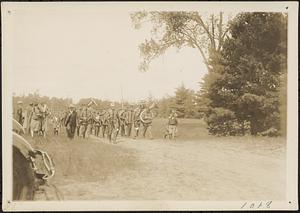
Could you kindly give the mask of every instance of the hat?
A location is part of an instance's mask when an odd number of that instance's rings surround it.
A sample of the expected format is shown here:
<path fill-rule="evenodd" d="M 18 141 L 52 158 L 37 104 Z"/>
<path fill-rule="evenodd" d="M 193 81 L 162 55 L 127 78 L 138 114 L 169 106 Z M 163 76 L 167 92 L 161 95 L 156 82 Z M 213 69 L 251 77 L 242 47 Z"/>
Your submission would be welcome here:
<path fill-rule="evenodd" d="M 16 102 L 19 104 L 20 104 L 24 103 L 21 101 Z"/>
<path fill-rule="evenodd" d="M 70 103 L 69 108 L 75 108 L 75 107 L 72 103 L 71 105 Z"/>
<path fill-rule="evenodd" d="M 111 103 L 110 106 L 113 107 L 116 105 L 113 103 Z"/>

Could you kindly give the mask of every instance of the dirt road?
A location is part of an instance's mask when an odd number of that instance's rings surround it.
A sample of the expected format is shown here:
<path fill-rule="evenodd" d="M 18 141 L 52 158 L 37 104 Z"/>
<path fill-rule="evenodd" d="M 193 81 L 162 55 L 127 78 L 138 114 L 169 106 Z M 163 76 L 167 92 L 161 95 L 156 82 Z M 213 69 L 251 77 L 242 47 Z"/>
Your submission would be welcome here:
<path fill-rule="evenodd" d="M 283 141 L 267 144 L 271 141 L 257 140 L 249 138 L 244 141 L 229 138 L 222 140 L 169 141 L 160 139 L 154 140 L 146 140 L 120 139 L 117 144 L 108 144 L 107 140 L 96 138 L 85 142 L 85 146 L 92 144 L 94 148 L 101 144 L 110 147 L 129 150 L 131 156 L 134 156 L 134 164 L 127 167 L 125 162 L 117 171 L 103 177 L 84 181 L 73 178 L 56 178 L 55 183 L 64 194 L 64 200 L 183 200 L 218 200 L 222 201 L 235 200 L 275 200 L 284 199 L 285 194 L 285 147 Z M 97 175 L 95 170 L 91 170 L 89 175 Z"/>

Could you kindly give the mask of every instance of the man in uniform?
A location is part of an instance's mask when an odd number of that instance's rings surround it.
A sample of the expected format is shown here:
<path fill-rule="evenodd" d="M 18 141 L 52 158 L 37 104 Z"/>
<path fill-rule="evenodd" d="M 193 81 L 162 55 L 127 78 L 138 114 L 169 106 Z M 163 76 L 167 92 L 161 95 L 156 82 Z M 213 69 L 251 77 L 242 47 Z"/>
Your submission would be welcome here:
<path fill-rule="evenodd" d="M 44 103 L 43 102 L 40 106 L 41 111 L 42 115 L 40 123 L 41 122 L 40 128 L 41 126 L 41 133 L 44 137 L 46 136 L 47 124 L 47 119 L 49 114 L 49 110 L 46 104 Z"/>
<path fill-rule="evenodd" d="M 30 132 L 32 137 L 34 137 L 34 133 L 39 133 L 40 129 L 41 129 L 40 124 L 41 126 L 41 122 L 40 122 L 42 115 L 40 108 L 38 107 L 38 103 L 35 103 L 33 108 L 32 115 L 30 121 Z"/>
<path fill-rule="evenodd" d="M 140 115 L 141 119 L 141 123 L 143 127 L 143 136 L 145 139 L 146 135 L 147 130 L 150 137 L 150 139 L 153 139 L 152 134 L 152 130 L 151 132 L 152 126 L 153 115 L 149 107 L 148 107 L 142 111 Z"/>
<path fill-rule="evenodd" d="M 67 132 L 68 137 L 71 141 L 74 137 L 76 128 L 76 124 L 77 114 L 75 108 L 75 106 L 71 104 L 69 107 L 69 114 L 68 114 L 66 119 L 65 121 L 65 125 Z"/>
<path fill-rule="evenodd" d="M 139 107 L 135 109 L 133 113 L 134 113 L 134 128 L 135 132 L 134 139 L 137 137 L 138 137 L 139 132 L 141 125 L 140 115 L 141 113 L 145 108 L 145 103 L 146 102 L 142 101 L 139 106 Z"/>
<path fill-rule="evenodd" d="M 89 105 L 87 108 L 87 125 L 85 137 L 89 138 L 88 137 L 92 134 L 93 121 L 94 121 L 93 115 L 93 111 L 91 107 Z"/>
<path fill-rule="evenodd" d="M 118 112 L 119 124 L 119 130 L 122 137 L 125 136 L 126 132 L 125 134 L 125 111 L 124 109 L 120 109 Z"/>
<path fill-rule="evenodd" d="M 127 109 L 125 113 L 125 134 L 128 138 L 129 136 L 130 138 L 131 134 L 132 127 L 134 120 L 133 105 L 130 105 Z"/>
<path fill-rule="evenodd" d="M 23 107 L 22 106 L 23 102 L 22 101 L 18 101 L 18 106 L 16 114 L 17 114 L 17 120 L 22 126 L 23 124 L 24 119 L 23 114 Z"/>
<path fill-rule="evenodd" d="M 176 110 L 172 110 L 170 115 L 168 119 L 168 125 L 167 130 L 164 136 L 164 138 L 169 137 L 169 139 L 174 139 L 175 137 L 175 133 L 176 135 L 178 123 Z"/>
<path fill-rule="evenodd" d="M 108 111 L 108 129 L 108 133 L 107 131 L 108 138 L 111 143 L 112 139 L 114 143 L 116 142 L 117 132 L 118 134 L 119 128 L 119 121 L 118 117 L 117 112 L 115 109 L 115 106 L 112 102 L 111 107 Z"/>
<path fill-rule="evenodd" d="M 94 124 L 95 136 L 98 137 L 99 135 L 101 124 L 102 123 L 101 120 L 100 116 L 100 112 L 97 112 L 97 113 L 94 119 Z"/>
<path fill-rule="evenodd" d="M 60 128 L 60 119 L 55 115 L 53 118 L 53 131 L 54 135 L 58 135 Z"/>
<path fill-rule="evenodd" d="M 87 125 L 88 116 L 87 109 L 85 106 L 83 109 L 82 107 L 81 113 L 79 117 L 79 121 L 78 123 L 80 127 L 79 130 L 79 136 L 85 138 L 86 131 Z"/>
<path fill-rule="evenodd" d="M 107 133 L 109 120 L 108 121 L 109 114 L 107 110 L 105 110 L 101 113 L 102 127 L 102 135 L 104 139 L 106 133 L 108 135 Z"/>
<path fill-rule="evenodd" d="M 82 110 L 82 107 L 80 107 L 77 111 L 76 127 L 76 133 L 78 138 L 80 135 L 80 118 Z"/>
<path fill-rule="evenodd" d="M 27 114 L 27 133 L 30 134 L 30 125 L 33 113 L 34 105 L 33 103 L 30 103 L 28 108 L 27 111 L 26 116 Z"/>

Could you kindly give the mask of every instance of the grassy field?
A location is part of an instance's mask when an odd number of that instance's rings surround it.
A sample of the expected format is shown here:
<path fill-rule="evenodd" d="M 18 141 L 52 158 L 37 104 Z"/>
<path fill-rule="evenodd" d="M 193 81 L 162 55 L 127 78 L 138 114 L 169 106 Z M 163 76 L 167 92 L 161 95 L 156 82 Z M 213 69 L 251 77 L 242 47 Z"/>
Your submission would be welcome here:
<path fill-rule="evenodd" d="M 256 200 L 283 199 L 285 190 L 285 138 L 253 137 L 249 136 L 239 137 L 217 137 L 209 135 L 205 127 L 205 123 L 201 120 L 185 119 L 179 120 L 178 137 L 173 141 L 163 138 L 166 123 L 166 119 L 156 119 L 153 123 L 153 140 L 139 138 L 135 140 L 128 138 L 118 138 L 117 144 L 110 144 L 106 139 L 93 137 L 88 139 L 75 138 L 73 141 L 69 141 L 66 136 L 65 130 L 60 131 L 59 136 L 53 136 L 50 124 L 47 138 L 37 137 L 33 139 L 26 135 L 25 136 L 34 147 L 47 151 L 54 160 L 56 167 L 56 174 L 52 181 L 63 192 L 65 200 L 99 200 L 108 199 L 131 200 L 143 199 L 154 200 L 232 200 L 251 199 Z"/>

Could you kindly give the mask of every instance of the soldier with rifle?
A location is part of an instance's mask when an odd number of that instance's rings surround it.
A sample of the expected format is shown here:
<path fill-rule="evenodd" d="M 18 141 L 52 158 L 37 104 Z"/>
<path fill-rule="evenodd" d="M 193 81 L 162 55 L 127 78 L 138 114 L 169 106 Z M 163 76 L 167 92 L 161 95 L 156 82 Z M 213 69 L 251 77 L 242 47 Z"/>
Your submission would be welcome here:
<path fill-rule="evenodd" d="M 78 123 L 80 127 L 79 130 L 79 137 L 81 137 L 85 138 L 85 137 L 87 126 L 88 122 L 87 124 L 88 117 L 87 108 L 85 107 L 83 107 L 81 111 L 81 113 L 79 117 L 79 121 Z"/>
<path fill-rule="evenodd" d="M 150 107 L 148 107 L 142 111 L 140 115 L 141 125 L 142 123 L 143 129 L 143 135 L 144 139 L 146 136 L 147 130 L 150 137 L 150 139 L 153 139 L 152 133 L 151 128 L 152 130 L 152 125 L 153 117 L 154 117 Z"/>
<path fill-rule="evenodd" d="M 46 134 L 47 126 L 47 121 L 48 117 L 50 114 L 49 110 L 46 104 L 44 103 L 43 102 L 40 106 L 41 112 L 41 118 L 40 122 L 41 122 L 40 126 L 41 130 L 40 128 L 40 132 L 45 138 Z"/>
<path fill-rule="evenodd" d="M 17 116 L 17 120 L 22 126 L 23 124 L 24 119 L 23 112 L 23 107 L 22 106 L 23 102 L 22 101 L 18 101 Z"/>
<path fill-rule="evenodd" d="M 102 124 L 102 122 L 100 116 L 100 112 L 97 112 L 97 113 L 94 118 L 94 128 L 95 132 L 94 132 L 97 137 L 99 136 L 100 128 Z"/>
<path fill-rule="evenodd" d="M 134 113 L 134 127 L 135 133 L 134 138 L 135 140 L 137 136 L 138 138 L 139 130 L 140 132 L 141 122 L 140 116 L 141 112 L 145 109 L 145 103 L 143 100 L 138 107 L 138 108 L 135 109 L 133 113 Z"/>
<path fill-rule="evenodd" d="M 129 137 L 131 136 L 131 132 L 134 120 L 133 105 L 130 105 L 127 109 L 125 113 L 125 134 L 128 138 Z"/>
<path fill-rule="evenodd" d="M 108 127 L 107 135 L 110 142 L 113 141 L 114 144 L 116 142 L 116 138 L 119 130 L 119 120 L 117 112 L 115 108 L 115 106 L 112 102 L 111 107 L 108 111 L 108 115 L 107 120 L 108 118 L 108 124 L 107 129 Z"/>
<path fill-rule="evenodd" d="M 93 116 L 93 112 L 90 106 L 88 106 L 87 111 L 87 124 L 85 136 L 86 137 L 88 138 L 89 136 L 92 132 L 93 123 L 94 119 Z"/>
<path fill-rule="evenodd" d="M 102 129 L 102 137 L 105 138 L 105 134 L 107 134 L 108 126 L 109 120 L 108 122 L 108 117 L 109 115 L 107 110 L 105 110 L 101 113 Z"/>
<path fill-rule="evenodd" d="M 41 110 L 38 106 L 38 103 L 35 103 L 33 108 L 31 120 L 30 118 L 30 131 L 32 139 L 34 137 L 34 133 L 37 133 L 38 134 L 41 128 L 40 125 L 41 125 L 41 121 L 42 115 Z"/>
<path fill-rule="evenodd" d="M 119 124 L 119 129 L 121 136 L 125 136 L 125 111 L 124 109 L 120 109 L 118 112 Z"/>

